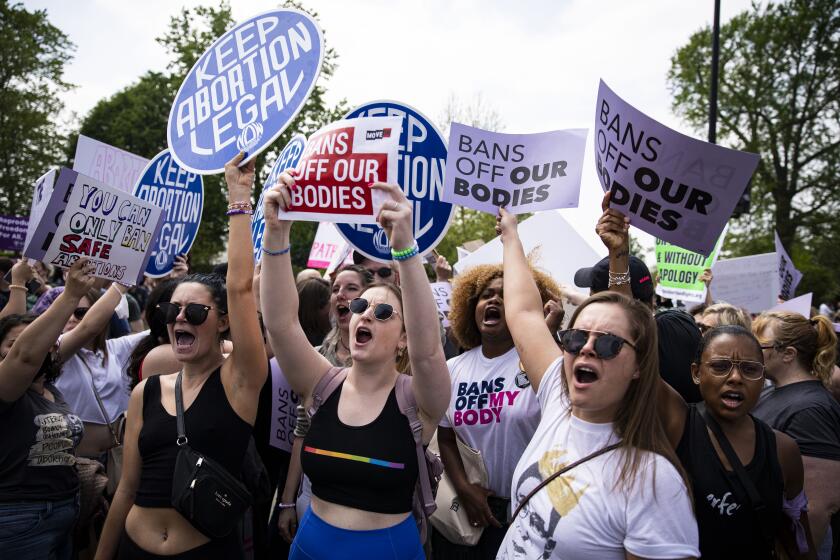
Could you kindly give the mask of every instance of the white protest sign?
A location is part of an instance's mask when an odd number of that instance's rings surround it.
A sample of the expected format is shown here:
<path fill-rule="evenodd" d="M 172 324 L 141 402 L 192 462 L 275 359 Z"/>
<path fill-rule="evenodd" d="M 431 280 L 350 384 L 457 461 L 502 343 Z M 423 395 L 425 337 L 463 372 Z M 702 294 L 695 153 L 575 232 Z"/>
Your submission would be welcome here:
<path fill-rule="evenodd" d="M 716 302 L 724 302 L 747 309 L 751 313 L 759 313 L 773 307 L 776 303 L 779 292 L 778 257 L 776 252 L 729 259 L 719 260 L 712 268 L 714 277 L 711 287 L 713 297 Z"/>
<path fill-rule="evenodd" d="M 436 282 L 430 284 L 441 322 L 445 328 L 450 325 L 448 317 L 450 309 L 450 303 L 452 288 L 451 284 L 448 282 Z"/>
<path fill-rule="evenodd" d="M 560 284 L 573 285 L 575 272 L 581 267 L 593 265 L 606 255 L 607 249 L 602 245 L 591 244 L 574 229 L 558 210 L 538 213 L 521 222 L 518 227 L 519 235 L 526 253 L 530 253 L 533 249 L 537 249 L 537 257 L 534 265 L 549 274 Z M 501 240 L 497 237 L 457 262 L 454 266 L 457 273 L 461 273 L 472 266 L 482 264 L 498 264 L 503 262 L 503 249 Z"/>
<path fill-rule="evenodd" d="M 341 235 L 333 223 L 327 222 L 321 222 L 318 227 L 308 259 L 307 267 L 311 268 L 324 269 L 328 268 L 333 259 L 347 243 Z M 348 256 L 341 264 L 352 264 L 352 259 L 348 251 Z"/>
<path fill-rule="evenodd" d="M 442 200 L 493 214 L 502 206 L 516 214 L 559 208 L 577 207 L 578 203 L 587 129 L 562 130 L 533 134 L 508 134 L 488 131 L 453 122 L 451 126 L 443 195 Z"/>
<path fill-rule="evenodd" d="M 311 136 L 297 165 L 296 187 L 291 190 L 291 203 L 289 212 L 280 211 L 280 218 L 287 220 L 324 221 L 347 223 L 373 223 L 386 195 L 370 188 L 370 184 L 377 182 L 395 183 L 397 179 L 397 159 L 402 119 L 398 117 L 361 117 L 336 122 L 324 127 Z"/>
<path fill-rule="evenodd" d="M 68 196 L 59 223 L 43 256 L 43 262 L 63 268 L 69 267 L 81 256 L 89 257 L 94 269 L 94 276 L 130 285 L 135 284 L 142 279 L 155 241 L 162 225 L 163 209 L 152 202 L 147 202 L 95 179 L 78 174 Z"/>
<path fill-rule="evenodd" d="M 130 194 L 150 161 L 147 159 L 83 135 L 79 135 L 74 159 L 73 170 L 98 180 L 110 186 L 115 187 Z"/>
<path fill-rule="evenodd" d="M 813 293 L 809 293 L 804 295 L 788 300 L 770 309 L 770 311 L 788 311 L 800 314 L 806 318 L 810 318 Z"/>
<path fill-rule="evenodd" d="M 55 182 L 58 175 L 58 169 L 53 169 L 40 176 L 33 186 L 33 193 L 31 202 L 29 218 L 23 252 L 28 254 L 30 244 L 34 234 L 40 223 L 53 192 Z"/>
<path fill-rule="evenodd" d="M 325 271 L 324 276 L 325 278 L 329 278 L 339 268 L 348 261 L 352 262 L 352 247 L 346 240 L 342 240 L 342 243 L 339 248 L 334 254 Z"/>
<path fill-rule="evenodd" d="M 662 125 L 625 102 L 601 80 L 596 103 L 594 146 L 597 172 L 602 188 L 611 191 L 610 207 L 620 211 L 630 218 L 631 224 L 661 239 L 703 255 L 709 255 L 760 161 L 758 155 L 729 149 L 691 138 Z"/>
<path fill-rule="evenodd" d="M 796 269 L 790 257 L 782 244 L 777 232 L 774 232 L 775 249 L 779 257 L 779 267 L 778 271 L 780 280 L 780 296 L 786 300 L 790 299 L 794 294 L 797 287 L 803 276 L 801 272 Z"/>

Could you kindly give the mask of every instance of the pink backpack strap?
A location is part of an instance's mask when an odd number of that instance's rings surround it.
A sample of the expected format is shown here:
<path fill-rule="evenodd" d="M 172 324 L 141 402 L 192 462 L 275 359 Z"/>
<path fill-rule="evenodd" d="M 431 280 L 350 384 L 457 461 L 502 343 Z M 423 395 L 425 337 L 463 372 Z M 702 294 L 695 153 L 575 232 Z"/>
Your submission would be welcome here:
<path fill-rule="evenodd" d="M 343 367 L 331 367 L 327 372 L 322 375 L 315 387 L 312 394 L 312 404 L 307 408 L 307 412 L 310 418 L 314 416 L 317 411 L 320 407 L 342 383 L 347 378 L 347 369 Z"/>
<path fill-rule="evenodd" d="M 397 380 L 395 392 L 399 409 L 407 418 L 415 441 L 419 473 L 420 497 L 423 508 L 426 512 L 434 511 L 436 507 L 435 497 L 431 485 L 425 451 L 423 447 L 422 434 L 423 426 L 420 420 L 416 400 L 412 388 L 411 377 L 401 373 Z"/>

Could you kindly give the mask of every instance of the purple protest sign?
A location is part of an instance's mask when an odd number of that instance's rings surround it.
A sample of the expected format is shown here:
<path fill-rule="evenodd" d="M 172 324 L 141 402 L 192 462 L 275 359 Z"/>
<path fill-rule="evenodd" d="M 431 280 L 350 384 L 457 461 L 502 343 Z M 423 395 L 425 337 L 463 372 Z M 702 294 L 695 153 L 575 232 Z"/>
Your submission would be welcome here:
<path fill-rule="evenodd" d="M 597 172 L 603 189 L 612 191 L 610 206 L 628 215 L 631 224 L 663 240 L 706 256 L 710 254 L 759 162 L 759 155 L 729 149 L 692 138 L 670 129 L 639 111 L 618 96 L 601 80 L 597 98 L 595 118 L 595 155 Z"/>
<path fill-rule="evenodd" d="M 452 122 L 451 127 L 442 201 L 448 202 L 494 214 L 501 205 L 515 214 L 551 209 L 577 207 L 587 131 L 583 129 L 563 130 L 532 134 L 507 134 L 488 131 Z"/>
<path fill-rule="evenodd" d="M 4 216 L 0 215 L 0 249 L 18 252 L 23 249 L 25 239 L 27 230 L 28 216 Z"/>

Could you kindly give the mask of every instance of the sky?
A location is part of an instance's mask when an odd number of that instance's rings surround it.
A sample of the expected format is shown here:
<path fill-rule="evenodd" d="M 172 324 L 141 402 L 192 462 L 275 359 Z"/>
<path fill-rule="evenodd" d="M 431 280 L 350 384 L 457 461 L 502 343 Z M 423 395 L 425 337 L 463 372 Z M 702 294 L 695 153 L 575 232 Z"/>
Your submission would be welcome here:
<path fill-rule="evenodd" d="M 483 104 L 497 112 L 506 133 L 525 133 L 578 127 L 589 128 L 579 209 L 562 211 L 565 218 L 592 243 L 598 244 L 593 228 L 600 213 L 601 190 L 595 174 L 591 135 L 598 83 L 601 78 L 621 97 L 653 118 L 681 132 L 705 139 L 705 132 L 692 131 L 673 114 L 666 78 L 672 55 L 695 32 L 712 23 L 714 0 L 303 0 L 307 9 L 316 11 L 328 45 L 338 53 L 338 69 L 328 84 L 328 103 L 346 99 L 351 107 L 376 99 L 394 99 L 414 107 L 438 123 L 451 96 L 468 105 L 480 96 Z M 210 3 L 195 0 L 23 0 L 28 9 L 46 9 L 51 22 L 65 32 L 77 47 L 74 60 L 67 66 L 66 80 L 79 86 L 62 96 L 68 110 L 82 117 L 100 100 L 131 84 L 147 70 L 164 70 L 168 61 L 166 52 L 154 39 L 165 31 L 169 18 L 185 7 Z M 277 6 L 276 2 L 257 0 L 231 0 L 234 18 L 239 21 Z M 749 8 L 750 0 L 721 0 L 721 22 Z M 650 236 L 633 230 L 646 247 L 653 246 Z"/>

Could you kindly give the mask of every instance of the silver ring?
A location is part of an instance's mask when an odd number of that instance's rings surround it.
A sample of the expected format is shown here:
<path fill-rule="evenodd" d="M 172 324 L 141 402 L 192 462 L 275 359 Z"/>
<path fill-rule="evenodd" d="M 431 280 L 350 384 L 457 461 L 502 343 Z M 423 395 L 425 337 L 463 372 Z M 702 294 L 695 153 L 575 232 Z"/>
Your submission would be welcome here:
<path fill-rule="evenodd" d="M 472 525 L 474 527 L 478 527 L 479 525 L 479 523 L 475 522 L 473 522 Z"/>

